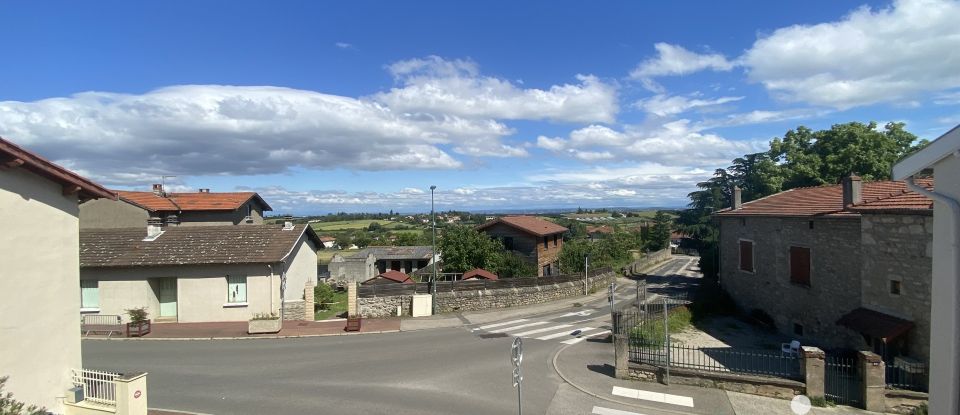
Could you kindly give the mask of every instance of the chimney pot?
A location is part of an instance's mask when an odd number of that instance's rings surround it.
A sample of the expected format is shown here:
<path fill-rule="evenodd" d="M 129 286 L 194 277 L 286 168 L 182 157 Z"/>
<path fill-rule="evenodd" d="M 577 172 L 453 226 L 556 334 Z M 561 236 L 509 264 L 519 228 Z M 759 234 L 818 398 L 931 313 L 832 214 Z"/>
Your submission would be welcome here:
<path fill-rule="evenodd" d="M 159 184 L 153 184 L 152 187 L 153 193 L 156 195 L 161 196 L 164 194 L 163 185 L 158 183 Z"/>
<path fill-rule="evenodd" d="M 179 219 L 177 215 L 173 214 L 170 214 L 166 216 L 165 220 L 165 224 L 169 226 L 174 226 L 179 225 Z"/>
<path fill-rule="evenodd" d="M 200 191 L 198 192 L 203 193 L 210 193 L 210 189 L 208 188 L 202 188 L 198 190 Z"/>
<path fill-rule="evenodd" d="M 150 217 L 147 222 L 147 235 L 144 241 L 150 241 L 154 240 L 158 237 L 163 233 L 163 219 L 156 217 Z"/>
<path fill-rule="evenodd" d="M 848 208 L 853 205 L 858 204 L 862 202 L 862 181 L 860 177 L 852 174 L 849 176 L 842 179 L 843 205 L 844 209 Z"/>
<path fill-rule="evenodd" d="M 733 201 L 732 210 L 738 210 L 742 208 L 742 191 L 739 186 L 735 186 L 733 190 Z"/>

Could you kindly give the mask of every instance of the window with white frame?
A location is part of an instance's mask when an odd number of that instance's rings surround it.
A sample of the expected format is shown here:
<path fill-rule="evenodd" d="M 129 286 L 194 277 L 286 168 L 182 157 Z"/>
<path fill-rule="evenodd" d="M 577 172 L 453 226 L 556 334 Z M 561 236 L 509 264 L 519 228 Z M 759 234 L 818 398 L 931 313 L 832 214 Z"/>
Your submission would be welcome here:
<path fill-rule="evenodd" d="M 99 309 L 99 285 L 97 280 L 80 280 L 81 294 L 81 309 Z"/>
<path fill-rule="evenodd" d="M 227 278 L 228 285 L 227 300 L 228 303 L 247 303 L 247 285 L 246 276 L 238 275 L 228 275 Z"/>

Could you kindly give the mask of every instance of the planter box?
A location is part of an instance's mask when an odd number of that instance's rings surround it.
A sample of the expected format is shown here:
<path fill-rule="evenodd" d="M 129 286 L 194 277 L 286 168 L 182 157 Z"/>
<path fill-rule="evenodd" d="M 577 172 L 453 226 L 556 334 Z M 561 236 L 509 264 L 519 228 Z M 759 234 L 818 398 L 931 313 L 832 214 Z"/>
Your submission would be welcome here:
<path fill-rule="evenodd" d="M 128 322 L 126 325 L 126 331 L 127 337 L 141 337 L 145 335 L 150 333 L 151 329 L 151 320 L 147 320 L 139 323 Z"/>
<path fill-rule="evenodd" d="M 282 321 L 279 319 L 268 319 L 266 320 L 249 320 L 248 325 L 248 334 L 255 334 L 278 333 L 282 327 Z"/>

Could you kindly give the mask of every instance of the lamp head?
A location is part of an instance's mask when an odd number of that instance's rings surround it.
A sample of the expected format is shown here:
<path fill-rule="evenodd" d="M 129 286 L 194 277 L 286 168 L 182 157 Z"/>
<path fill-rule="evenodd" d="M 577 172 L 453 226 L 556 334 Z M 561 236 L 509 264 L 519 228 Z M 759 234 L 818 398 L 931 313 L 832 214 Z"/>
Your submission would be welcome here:
<path fill-rule="evenodd" d="M 437 186 L 433 185 L 431 187 L 430 185 L 430 190 L 432 191 L 436 189 L 436 187 Z"/>

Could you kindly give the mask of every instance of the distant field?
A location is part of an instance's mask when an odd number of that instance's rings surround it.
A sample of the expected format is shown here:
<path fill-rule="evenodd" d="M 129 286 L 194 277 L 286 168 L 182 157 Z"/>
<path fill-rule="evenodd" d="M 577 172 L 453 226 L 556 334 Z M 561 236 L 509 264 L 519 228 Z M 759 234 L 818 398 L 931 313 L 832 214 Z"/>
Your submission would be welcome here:
<path fill-rule="evenodd" d="M 387 229 L 391 229 L 403 224 L 399 222 L 395 222 L 387 220 L 374 220 L 368 219 L 366 220 L 349 220 L 343 221 L 323 222 L 311 223 L 311 226 L 317 231 L 340 231 L 347 230 L 366 229 L 370 224 L 375 222 Z"/>
<path fill-rule="evenodd" d="M 318 263 L 323 264 L 328 264 L 333 256 L 339 252 L 342 256 L 348 256 L 360 250 L 356 249 L 350 250 L 340 250 L 333 248 L 325 248 L 327 249 L 318 250 L 317 253 L 318 259 Z"/>

